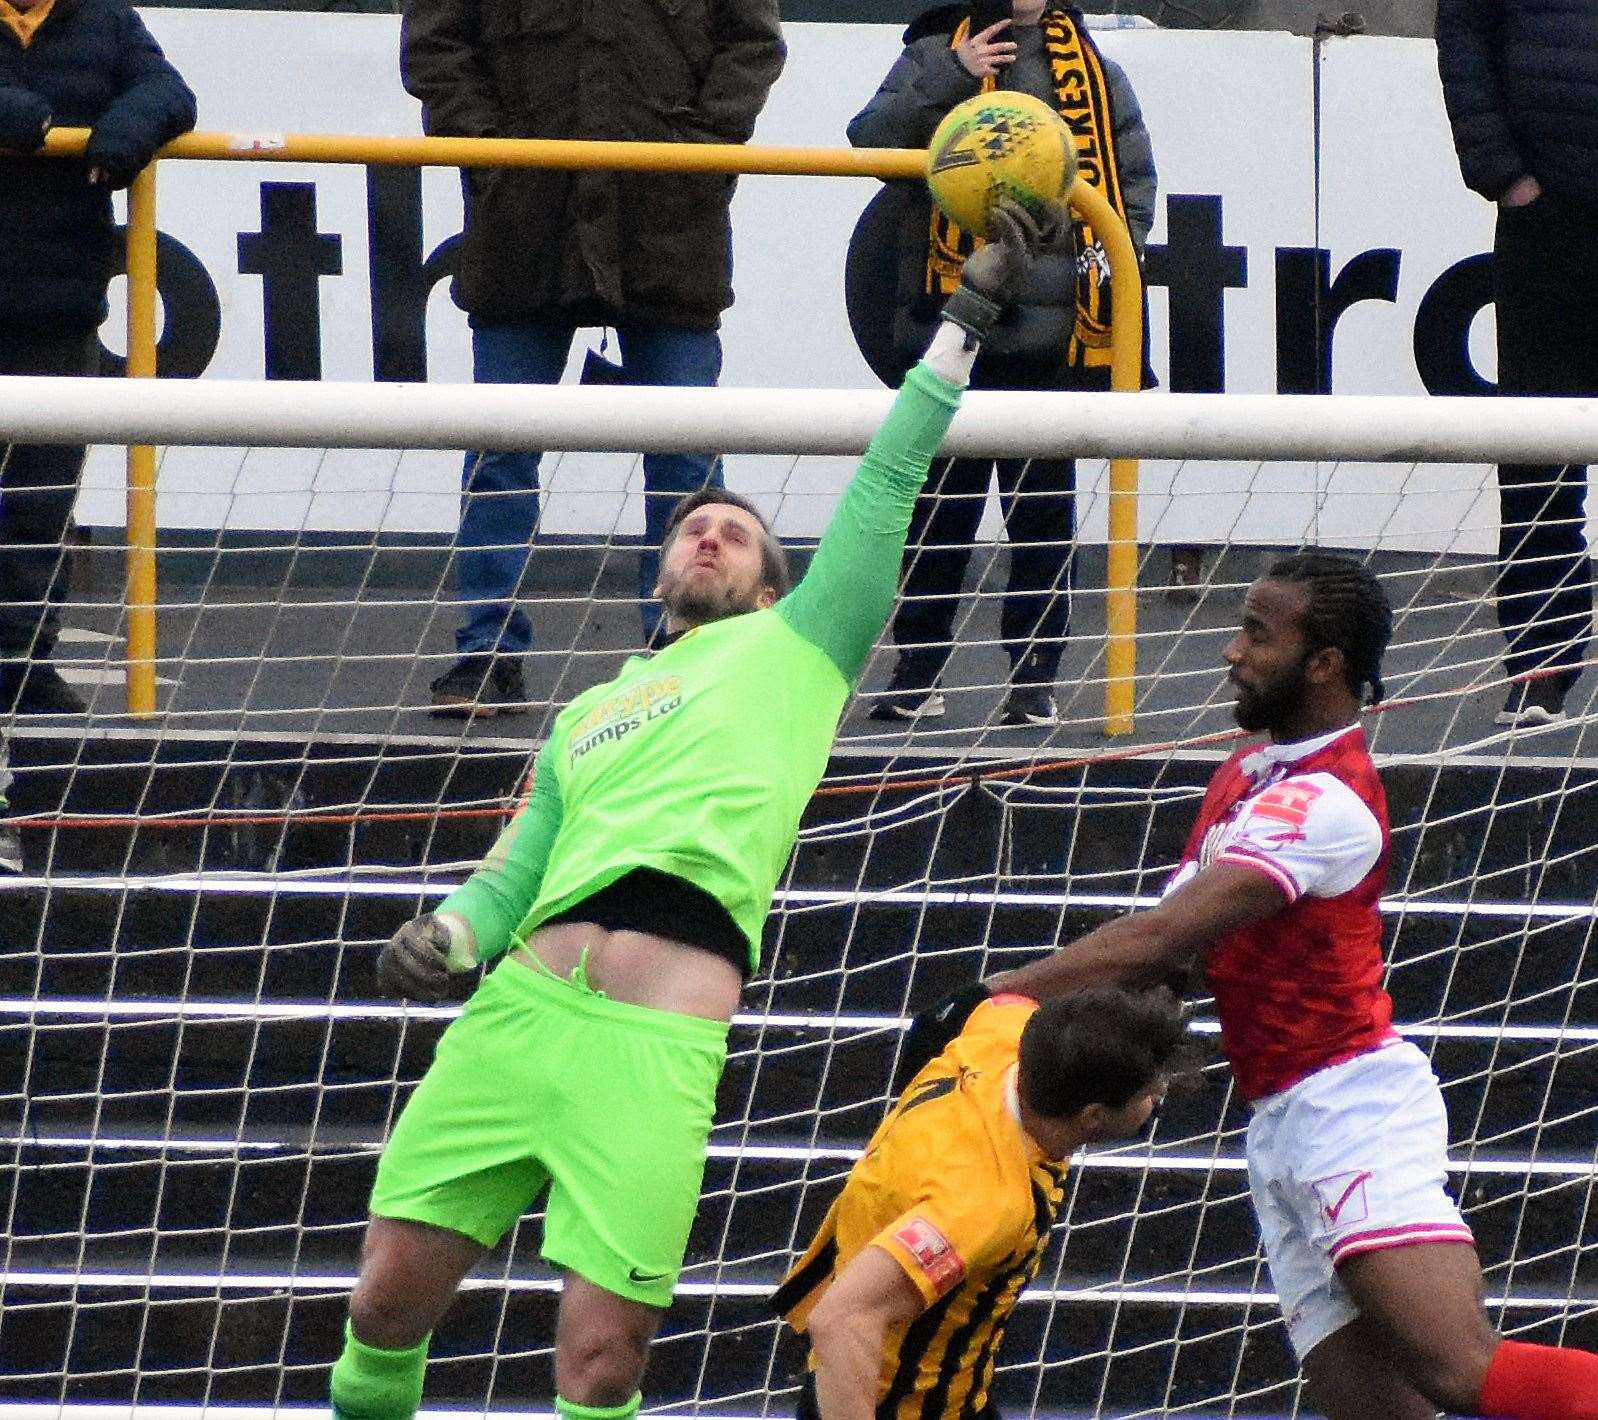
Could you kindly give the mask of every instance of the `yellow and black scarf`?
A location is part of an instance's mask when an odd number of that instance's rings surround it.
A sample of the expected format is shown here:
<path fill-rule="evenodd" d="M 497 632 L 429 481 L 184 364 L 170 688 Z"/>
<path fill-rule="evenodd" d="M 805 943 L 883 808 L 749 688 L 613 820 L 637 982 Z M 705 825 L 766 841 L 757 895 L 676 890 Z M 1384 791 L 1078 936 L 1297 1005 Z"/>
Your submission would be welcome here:
<path fill-rule="evenodd" d="M 53 7 L 54 0 L 45 0 L 27 11 L 21 10 L 4 0 L 0 0 L 0 23 L 13 31 L 24 50 L 28 47 L 38 29 L 44 22 Z"/>
<path fill-rule="evenodd" d="M 1051 8 L 1040 19 L 1058 109 L 1077 140 L 1079 179 L 1102 193 L 1117 216 L 1125 221 L 1125 208 L 1120 186 L 1108 84 L 1101 56 L 1073 13 Z M 1108 261 L 1103 246 L 1086 223 L 1077 218 L 1076 319 L 1067 354 L 1071 368 L 1109 367 L 1111 295 Z M 965 260 L 982 241 L 961 229 L 932 205 L 924 294 L 940 299 L 954 292 Z M 957 47 L 969 33 L 970 20 L 962 19 L 949 43 Z M 994 77 L 983 79 L 984 93 L 998 88 Z"/>

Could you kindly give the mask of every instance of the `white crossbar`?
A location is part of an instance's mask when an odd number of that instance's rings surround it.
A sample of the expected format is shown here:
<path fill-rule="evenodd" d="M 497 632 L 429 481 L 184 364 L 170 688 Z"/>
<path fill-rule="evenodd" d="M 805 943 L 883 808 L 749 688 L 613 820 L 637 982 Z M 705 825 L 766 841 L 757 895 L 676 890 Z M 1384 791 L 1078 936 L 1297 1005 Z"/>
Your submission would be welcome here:
<path fill-rule="evenodd" d="M 0 377 L 0 441 L 183 445 L 696 452 L 854 455 L 862 451 L 887 413 L 893 394 L 883 391 L 366 384 L 331 382 L 165 381 Z M 1598 400 L 1387 397 L 978 392 L 967 396 L 943 449 L 949 454 L 1408 462 L 1598 462 Z"/>

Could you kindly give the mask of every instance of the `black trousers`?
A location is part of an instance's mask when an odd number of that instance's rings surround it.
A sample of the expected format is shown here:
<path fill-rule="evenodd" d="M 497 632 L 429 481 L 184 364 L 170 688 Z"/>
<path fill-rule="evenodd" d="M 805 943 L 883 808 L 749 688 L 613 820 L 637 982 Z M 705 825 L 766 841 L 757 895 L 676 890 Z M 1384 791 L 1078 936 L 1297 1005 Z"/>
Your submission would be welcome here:
<path fill-rule="evenodd" d="M 894 641 L 915 667 L 913 682 L 931 684 L 952 653 L 961 588 L 972 554 L 991 479 L 996 474 L 1010 555 L 1008 579 L 1002 605 L 1000 632 L 1014 678 L 1046 683 L 1055 680 L 1069 628 L 1069 605 L 1074 569 L 1076 461 L 1068 459 L 951 459 L 934 464 L 913 512 L 903 567 L 903 594 L 892 624 Z M 1108 388 L 1108 379 L 1056 371 L 1039 374 L 1035 367 L 978 359 L 971 388 L 1024 390 Z"/>
<path fill-rule="evenodd" d="M 47 658 L 59 633 L 58 605 L 66 593 L 66 538 L 86 451 L 83 445 L 0 444 L 0 657 Z M 0 328 L 0 375 L 79 376 L 99 373 L 99 345 L 96 330 L 44 334 Z"/>
<path fill-rule="evenodd" d="M 1548 194 L 1528 207 L 1500 210 L 1494 246 L 1500 388 L 1505 395 L 1598 396 L 1598 209 L 1580 209 Z M 1495 588 L 1498 619 L 1507 643 L 1506 668 L 1511 675 L 1548 667 L 1567 668 L 1556 679 L 1566 692 L 1576 679 L 1590 639 L 1593 607 L 1592 570 L 1585 537 L 1586 465 L 1507 465 L 1499 467 L 1500 521 L 1499 563 Z"/>

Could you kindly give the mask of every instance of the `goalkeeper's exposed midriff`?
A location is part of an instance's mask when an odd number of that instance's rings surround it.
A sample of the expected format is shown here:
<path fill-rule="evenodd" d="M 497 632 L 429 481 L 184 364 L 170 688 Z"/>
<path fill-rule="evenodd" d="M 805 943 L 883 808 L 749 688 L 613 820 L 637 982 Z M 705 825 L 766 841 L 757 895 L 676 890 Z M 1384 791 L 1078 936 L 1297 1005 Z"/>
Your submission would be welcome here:
<path fill-rule="evenodd" d="M 591 988 L 611 999 L 669 1012 L 727 1021 L 736 1009 L 742 986 L 742 975 L 732 963 L 706 950 L 656 933 L 631 930 L 609 930 L 579 920 L 540 927 L 524 946 L 511 949 L 511 961 L 529 969 L 546 971 L 567 979 L 579 973 Z"/>

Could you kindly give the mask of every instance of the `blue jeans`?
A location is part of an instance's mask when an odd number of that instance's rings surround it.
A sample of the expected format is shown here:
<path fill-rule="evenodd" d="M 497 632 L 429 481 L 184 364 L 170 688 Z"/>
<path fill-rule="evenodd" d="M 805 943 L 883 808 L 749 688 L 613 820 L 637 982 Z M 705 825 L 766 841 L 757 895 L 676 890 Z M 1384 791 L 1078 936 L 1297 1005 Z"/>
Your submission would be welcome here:
<path fill-rule="evenodd" d="M 517 655 L 530 649 L 533 628 L 515 602 L 538 522 L 540 452 L 468 452 L 462 474 L 462 511 L 455 558 L 457 588 L 467 616 L 456 637 L 460 655 L 495 651 Z M 576 328 L 559 322 L 531 322 L 473 327 L 474 380 L 479 383 L 557 383 L 564 369 Z M 717 455 L 645 454 L 645 536 L 639 559 L 638 584 L 645 643 L 654 636 L 661 612 L 652 595 L 659 569 L 659 549 L 668 517 L 680 496 L 709 484 L 720 487 L 723 478 Z M 617 329 L 626 384 L 715 386 L 721 369 L 721 346 L 717 332 L 626 325 Z"/>

